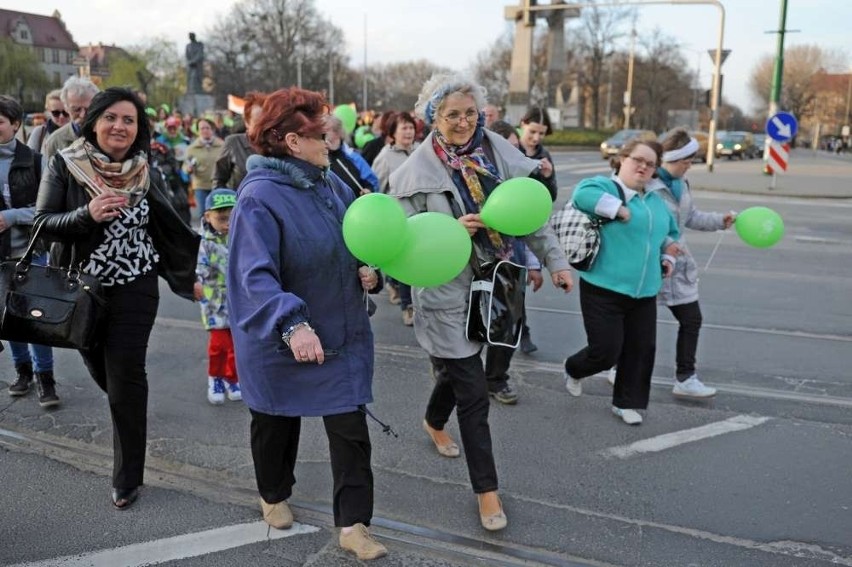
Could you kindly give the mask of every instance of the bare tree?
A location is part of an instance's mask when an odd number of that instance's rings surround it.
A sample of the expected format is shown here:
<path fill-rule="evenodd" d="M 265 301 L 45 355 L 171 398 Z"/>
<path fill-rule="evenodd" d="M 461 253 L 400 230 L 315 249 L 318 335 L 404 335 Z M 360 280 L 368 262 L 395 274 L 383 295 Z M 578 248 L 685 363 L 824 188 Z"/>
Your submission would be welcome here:
<path fill-rule="evenodd" d="M 663 34 L 659 29 L 655 29 L 651 34 L 639 39 L 639 44 L 645 53 L 635 62 L 634 77 L 634 105 L 636 109 L 636 124 L 660 132 L 666 129 L 668 111 L 674 109 L 685 109 L 690 107 L 692 98 L 691 75 L 686 61 L 675 40 Z"/>
<path fill-rule="evenodd" d="M 381 111 L 388 110 L 401 110 L 412 111 L 423 84 L 434 74 L 440 72 L 449 72 L 449 69 L 436 65 L 426 60 L 415 61 L 371 66 L 368 72 L 368 85 L 370 96 L 371 108 Z"/>
<path fill-rule="evenodd" d="M 815 78 L 828 70 L 846 69 L 848 60 L 844 54 L 825 50 L 815 45 L 795 45 L 784 51 L 784 68 L 780 98 L 781 107 L 802 119 L 809 115 L 813 111 L 818 92 L 818 82 Z M 749 87 L 752 93 L 761 102 L 761 110 L 764 114 L 768 108 L 775 62 L 773 56 L 765 56 L 754 66 L 749 82 Z"/>
<path fill-rule="evenodd" d="M 272 90 L 301 83 L 304 88 L 321 91 L 329 87 L 329 67 L 335 69 L 335 93 L 338 94 L 337 73 L 348 67 L 348 59 L 339 47 L 344 44 L 343 32 L 318 13 L 314 0 L 243 0 L 237 4 L 207 32 L 208 57 L 216 85 L 217 98 L 222 102 L 228 93 L 244 93 L 250 90 Z"/>
<path fill-rule="evenodd" d="M 594 129 L 599 129 L 601 117 L 601 95 L 604 70 L 610 57 L 614 55 L 616 42 L 626 34 L 624 24 L 633 12 L 624 8 L 603 9 L 595 4 L 594 0 L 585 0 L 578 27 L 569 28 L 568 34 L 577 37 L 573 44 L 579 50 L 582 62 L 581 68 L 574 67 L 581 85 L 592 106 L 591 116 Z"/>

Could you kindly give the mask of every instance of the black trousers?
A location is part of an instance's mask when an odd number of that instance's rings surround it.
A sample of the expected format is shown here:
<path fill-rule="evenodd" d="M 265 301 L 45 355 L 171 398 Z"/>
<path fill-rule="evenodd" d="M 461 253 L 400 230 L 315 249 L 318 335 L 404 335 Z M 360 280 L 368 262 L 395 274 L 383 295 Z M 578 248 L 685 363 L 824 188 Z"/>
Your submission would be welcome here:
<path fill-rule="evenodd" d="M 617 373 L 613 396 L 613 405 L 623 409 L 645 409 L 648 404 L 655 355 L 656 333 L 656 297 L 642 298 L 637 299 L 593 285 L 580 279 L 580 301 L 588 345 L 567 359 L 565 363 L 566 372 L 573 378 L 580 379 L 608 369 L 617 364 Z"/>
<path fill-rule="evenodd" d="M 676 379 L 683 382 L 695 373 L 696 356 L 699 334 L 702 323 L 702 315 L 698 301 L 686 304 L 669 306 L 671 312 L 679 324 L 676 347 Z"/>
<path fill-rule="evenodd" d="M 114 463 L 113 474 L 113 487 L 129 489 L 143 484 L 147 434 L 147 412 L 148 390 L 146 359 L 149 338 L 155 321 L 159 300 L 157 274 L 153 271 L 127 284 L 104 288 L 107 302 L 104 319 L 98 331 L 98 340 L 94 348 L 80 351 L 84 362 L 96 383 L 107 394 L 113 426 Z"/>
<path fill-rule="evenodd" d="M 508 384 L 509 376 L 508 371 L 514 354 L 517 349 L 509 347 L 485 345 L 485 368 L 488 390 L 490 392 L 498 392 L 505 388 Z M 524 323 L 522 327 L 522 336 L 529 336 L 529 329 L 524 305 Z"/>
<path fill-rule="evenodd" d="M 364 411 L 356 411 L 337 415 L 324 416 L 323 420 L 328 440 L 333 480 L 333 510 L 335 526 L 346 528 L 360 522 L 369 527 L 373 515 L 374 487 L 371 465 L 371 444 Z M 251 410 L 251 447 L 259 495 L 268 503 L 273 504 L 290 498 L 296 480 L 294 475 L 301 429 L 301 418 L 271 415 Z"/>
<path fill-rule="evenodd" d="M 473 490 L 477 494 L 497 490 L 498 486 L 496 466 L 494 461 L 488 416 L 490 406 L 484 371 L 480 354 L 460 359 L 450 359 L 430 357 L 435 377 L 435 384 L 426 409 L 425 419 L 433 429 L 443 430 L 454 408 L 456 409 L 460 432 L 470 479 Z"/>

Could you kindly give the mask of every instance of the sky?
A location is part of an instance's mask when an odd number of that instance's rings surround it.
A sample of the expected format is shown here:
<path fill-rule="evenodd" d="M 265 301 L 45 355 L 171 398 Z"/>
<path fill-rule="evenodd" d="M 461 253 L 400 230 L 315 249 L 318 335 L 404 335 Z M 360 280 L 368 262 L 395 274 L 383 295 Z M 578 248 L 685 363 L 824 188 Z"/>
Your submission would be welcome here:
<path fill-rule="evenodd" d="M 489 48 L 512 25 L 503 19 L 503 6 L 518 5 L 516 0 L 315 0 L 318 11 L 343 31 L 346 39 L 345 49 L 353 66 L 361 67 L 364 61 L 366 20 L 366 55 L 368 64 L 408 61 L 425 58 L 437 64 L 461 71 L 469 70 L 479 52 Z M 2 8 L 48 15 L 58 9 L 78 45 L 99 42 L 124 46 L 141 42 L 152 36 L 167 36 L 183 49 L 189 31 L 195 31 L 200 41 L 204 41 L 207 30 L 235 4 L 237 0 L 199 0 L 180 2 L 168 0 L 2 0 Z M 725 7 L 724 48 L 732 51 L 722 68 L 724 97 L 749 113 L 757 105 L 747 86 L 751 71 L 763 56 L 776 54 L 777 34 L 765 32 L 779 29 L 781 0 L 721 0 Z M 717 46 L 721 10 L 712 5 L 675 5 L 638 6 L 637 32 L 640 36 L 658 28 L 681 45 L 691 71 L 698 71 L 702 88 L 710 89 L 713 62 L 706 51 Z M 787 0 L 787 30 L 801 30 L 786 35 L 785 45 L 810 44 L 845 52 L 852 67 L 852 0 Z M 626 38 L 620 48 L 629 49 Z"/>

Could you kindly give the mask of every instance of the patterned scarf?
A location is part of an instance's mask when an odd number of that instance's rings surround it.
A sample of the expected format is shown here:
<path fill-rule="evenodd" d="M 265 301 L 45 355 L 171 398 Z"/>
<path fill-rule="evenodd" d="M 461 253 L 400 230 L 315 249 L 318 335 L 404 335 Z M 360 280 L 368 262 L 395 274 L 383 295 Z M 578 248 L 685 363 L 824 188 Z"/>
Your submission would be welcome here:
<path fill-rule="evenodd" d="M 502 181 L 495 167 L 488 159 L 482 147 L 484 132 L 482 126 L 477 126 L 475 133 L 467 143 L 461 146 L 451 145 L 438 129 L 434 130 L 432 142 L 434 151 L 441 161 L 460 175 L 462 184 L 456 184 L 469 212 L 478 213 L 493 188 Z M 497 257 L 504 258 L 512 257 L 513 249 L 512 238 L 502 235 L 489 227 L 486 231 L 487 241 Z M 479 176 L 488 186 L 484 188 Z"/>
<path fill-rule="evenodd" d="M 132 157 L 121 162 L 113 162 L 92 144 L 81 137 L 59 153 L 66 163 L 71 174 L 84 188 L 89 197 L 93 198 L 106 190 L 128 198 L 128 208 L 134 207 L 144 198 L 149 188 L 149 173 L 147 155 L 141 151 Z"/>

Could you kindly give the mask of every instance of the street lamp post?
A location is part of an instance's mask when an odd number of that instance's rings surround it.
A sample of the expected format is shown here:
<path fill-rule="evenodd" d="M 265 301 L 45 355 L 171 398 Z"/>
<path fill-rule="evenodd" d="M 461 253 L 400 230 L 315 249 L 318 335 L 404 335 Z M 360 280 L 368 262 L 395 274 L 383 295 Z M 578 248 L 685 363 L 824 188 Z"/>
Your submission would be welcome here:
<path fill-rule="evenodd" d="M 631 39 L 628 66 L 627 89 L 624 95 L 624 129 L 629 129 L 630 125 L 632 110 L 632 96 L 633 80 L 634 64 L 635 42 L 636 34 L 635 25 L 631 32 Z"/>

